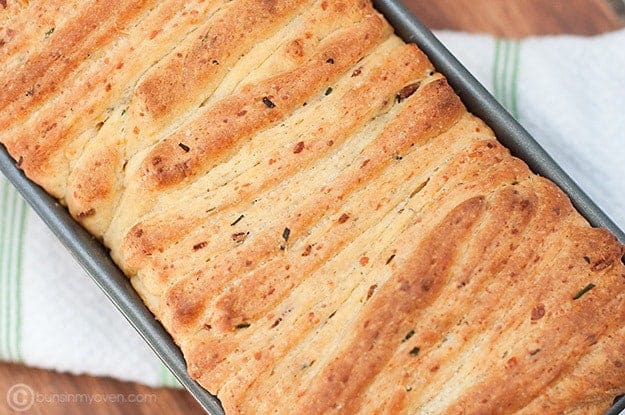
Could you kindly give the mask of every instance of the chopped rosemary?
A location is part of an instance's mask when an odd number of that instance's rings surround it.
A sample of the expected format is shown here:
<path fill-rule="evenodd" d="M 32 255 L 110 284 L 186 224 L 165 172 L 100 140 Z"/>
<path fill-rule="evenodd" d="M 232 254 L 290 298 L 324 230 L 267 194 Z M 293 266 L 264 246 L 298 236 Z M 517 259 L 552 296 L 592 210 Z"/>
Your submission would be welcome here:
<path fill-rule="evenodd" d="M 266 96 L 262 98 L 263 103 L 269 108 L 275 108 L 276 105 L 267 97 Z"/>
<path fill-rule="evenodd" d="M 302 370 L 306 369 L 310 367 L 314 364 L 316 360 L 313 359 L 310 363 L 304 363 L 302 366 Z"/>
<path fill-rule="evenodd" d="M 404 342 L 410 339 L 415 333 L 415 331 L 414 330 L 410 330 L 405 336 L 403 340 L 401 341 Z"/>
<path fill-rule="evenodd" d="M 234 327 L 237 329 L 242 329 L 250 327 L 250 323 L 246 322 L 243 322 L 238 324 Z"/>
<path fill-rule="evenodd" d="M 243 213 L 242 215 L 239 216 L 235 221 L 230 224 L 230 226 L 233 226 L 240 222 L 244 217 Z"/>
<path fill-rule="evenodd" d="M 285 227 L 283 232 L 282 235 L 283 239 L 286 241 L 288 241 L 290 234 L 291 231 L 290 230 L 288 227 Z"/>
<path fill-rule="evenodd" d="M 419 347 L 415 347 L 410 351 L 410 355 L 415 356 L 419 355 L 420 349 Z"/>
<path fill-rule="evenodd" d="M 594 288 L 595 288 L 595 284 L 591 283 L 577 293 L 573 298 L 573 300 L 576 300 L 580 298 L 585 294 Z"/>
<path fill-rule="evenodd" d="M 186 152 L 189 152 L 190 151 L 190 147 L 189 147 L 183 143 L 180 143 L 178 144 L 181 149 Z"/>

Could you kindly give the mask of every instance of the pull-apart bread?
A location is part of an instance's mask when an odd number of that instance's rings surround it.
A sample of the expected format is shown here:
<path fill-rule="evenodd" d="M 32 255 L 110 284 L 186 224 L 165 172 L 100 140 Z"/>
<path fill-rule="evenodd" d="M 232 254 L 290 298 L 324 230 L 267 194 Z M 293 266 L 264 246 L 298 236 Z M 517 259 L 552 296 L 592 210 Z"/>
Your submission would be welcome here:
<path fill-rule="evenodd" d="M 194 0 L 80 0 L 0 0 L 0 139 L 26 175 L 67 205 L 73 216 L 104 243 L 143 299 L 183 351 L 192 377 L 221 399 L 227 414 L 600 414 L 625 390 L 625 271 L 622 246 L 605 230 L 591 228 L 557 186 L 533 173 L 497 141 L 489 127 L 468 112 L 443 77 L 415 45 L 405 44 L 367 0 Z"/>

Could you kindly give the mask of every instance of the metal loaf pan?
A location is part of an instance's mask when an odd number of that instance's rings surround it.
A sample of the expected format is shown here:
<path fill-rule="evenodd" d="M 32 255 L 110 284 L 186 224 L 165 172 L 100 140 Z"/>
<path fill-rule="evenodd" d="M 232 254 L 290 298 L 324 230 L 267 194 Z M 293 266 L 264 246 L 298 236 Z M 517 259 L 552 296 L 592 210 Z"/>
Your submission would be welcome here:
<path fill-rule="evenodd" d="M 169 335 L 149 311 L 131 286 L 128 280 L 110 258 L 107 249 L 71 218 L 66 209 L 39 187 L 26 178 L 16 166 L 4 147 L 0 145 L 0 169 L 14 185 L 114 304 L 206 411 L 213 415 L 224 414 L 219 401 L 189 377 L 182 354 Z M 500 142 L 510 149 L 514 155 L 525 161 L 533 171 L 554 181 L 568 194 L 576 208 L 585 216 L 592 225 L 610 230 L 620 241 L 625 243 L 625 235 L 570 178 L 539 145 L 460 63 L 451 54 L 437 39 L 399 0 L 374 0 L 375 5 L 385 16 L 394 27 L 398 35 L 408 42 L 416 43 L 429 57 L 439 71 L 443 73 L 469 110 L 485 121 L 495 132 Z M 625 407 L 625 399 L 621 399 L 609 410 L 608 415 L 618 415 Z"/>

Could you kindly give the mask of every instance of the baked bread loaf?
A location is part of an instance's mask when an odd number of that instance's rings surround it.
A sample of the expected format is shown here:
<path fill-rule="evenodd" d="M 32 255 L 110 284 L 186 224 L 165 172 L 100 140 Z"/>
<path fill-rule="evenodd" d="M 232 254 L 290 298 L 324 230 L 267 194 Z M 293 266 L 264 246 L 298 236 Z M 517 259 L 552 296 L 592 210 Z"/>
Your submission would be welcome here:
<path fill-rule="evenodd" d="M 600 414 L 625 390 L 625 267 L 621 261 L 624 249 L 606 230 L 591 228 L 561 190 L 510 155 L 483 122 L 468 112 L 445 80 L 416 46 L 403 43 L 367 0 L 115 0 L 33 0 L 29 2 L 2 0 L 0 4 L 0 139 L 25 174 L 65 204 L 75 218 L 105 243 L 149 308 L 172 335 L 184 353 L 190 374 L 222 401 L 227 414 Z"/>

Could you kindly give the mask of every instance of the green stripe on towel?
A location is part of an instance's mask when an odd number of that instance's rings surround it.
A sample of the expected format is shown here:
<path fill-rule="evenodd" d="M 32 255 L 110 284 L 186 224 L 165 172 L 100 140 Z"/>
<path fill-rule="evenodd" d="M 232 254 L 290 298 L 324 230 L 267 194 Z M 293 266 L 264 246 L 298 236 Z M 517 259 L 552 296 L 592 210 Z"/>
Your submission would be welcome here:
<path fill-rule="evenodd" d="M 492 75 L 493 93 L 496 99 L 516 118 L 518 118 L 518 81 L 520 62 L 520 54 L 521 42 L 517 40 L 496 39 L 494 56 L 492 68 Z"/>
<path fill-rule="evenodd" d="M 4 178 L 0 178 L 0 359 L 15 361 L 21 360 L 21 333 L 22 315 L 21 298 L 24 234 L 27 208 L 26 204 L 19 194 Z"/>
<path fill-rule="evenodd" d="M 162 364 L 161 373 L 161 381 L 162 385 L 167 387 L 182 388 L 182 386 L 178 380 L 177 379 L 164 364 Z"/>

